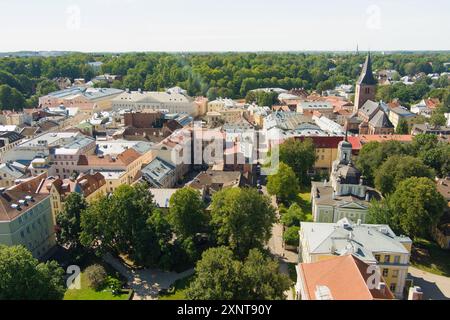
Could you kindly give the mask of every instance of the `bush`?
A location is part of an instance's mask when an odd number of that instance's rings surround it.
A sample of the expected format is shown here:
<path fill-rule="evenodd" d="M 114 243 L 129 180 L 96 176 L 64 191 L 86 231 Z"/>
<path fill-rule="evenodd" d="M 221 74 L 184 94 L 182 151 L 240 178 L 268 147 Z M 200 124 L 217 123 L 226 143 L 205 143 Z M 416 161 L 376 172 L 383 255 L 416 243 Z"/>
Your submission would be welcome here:
<path fill-rule="evenodd" d="M 114 296 L 115 295 L 119 295 L 122 291 L 122 285 L 121 281 L 113 277 L 108 276 L 106 280 L 106 282 L 108 286 L 111 290 Z"/>
<path fill-rule="evenodd" d="M 281 222 L 287 227 L 298 226 L 300 226 L 300 223 L 307 220 L 307 218 L 300 206 L 296 203 L 294 203 L 286 212 L 282 214 Z"/>
<path fill-rule="evenodd" d="M 286 245 L 293 246 L 298 246 L 299 244 L 299 234 L 300 228 L 297 226 L 292 226 L 286 230 L 283 236 L 283 238 L 285 242 Z"/>
<path fill-rule="evenodd" d="M 96 264 L 88 267 L 85 271 L 85 276 L 87 277 L 90 287 L 97 291 L 103 288 L 106 282 L 107 274 L 103 266 Z"/>

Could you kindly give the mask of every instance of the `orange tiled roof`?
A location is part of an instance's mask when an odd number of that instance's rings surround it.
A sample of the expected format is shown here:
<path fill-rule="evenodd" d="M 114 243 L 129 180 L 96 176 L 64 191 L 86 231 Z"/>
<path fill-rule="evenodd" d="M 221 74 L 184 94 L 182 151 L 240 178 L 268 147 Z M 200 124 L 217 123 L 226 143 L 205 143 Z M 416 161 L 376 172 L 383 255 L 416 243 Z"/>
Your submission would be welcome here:
<path fill-rule="evenodd" d="M 80 155 L 79 159 L 77 164 L 81 166 L 98 165 L 106 165 L 111 166 L 111 165 L 119 167 L 126 166 L 130 165 L 132 163 L 136 160 L 141 156 L 136 150 L 132 149 L 128 149 L 116 157 L 115 158 L 109 155 L 105 156 L 106 157 L 101 158 L 97 156 L 89 155 Z"/>
<path fill-rule="evenodd" d="M 363 144 L 374 141 L 381 142 L 389 141 L 393 140 L 401 142 L 412 142 L 412 135 L 362 135 L 358 136 L 360 139 L 362 144 Z"/>
<path fill-rule="evenodd" d="M 318 286 L 326 286 L 330 291 L 333 300 L 363 300 L 386 299 L 393 299 L 394 297 L 387 287 L 384 291 L 378 290 L 369 290 L 366 284 L 368 276 L 367 271 L 368 265 L 351 255 L 337 257 L 314 263 L 303 263 L 299 265 L 303 277 L 302 281 L 304 284 L 305 290 L 311 300 L 316 300 L 316 290 Z"/>

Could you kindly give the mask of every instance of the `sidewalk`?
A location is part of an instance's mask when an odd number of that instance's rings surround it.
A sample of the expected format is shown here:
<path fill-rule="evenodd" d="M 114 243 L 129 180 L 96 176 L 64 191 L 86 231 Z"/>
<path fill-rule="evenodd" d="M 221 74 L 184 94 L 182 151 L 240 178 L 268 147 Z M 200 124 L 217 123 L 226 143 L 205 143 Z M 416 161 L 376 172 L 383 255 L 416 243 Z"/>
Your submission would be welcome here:
<path fill-rule="evenodd" d="M 108 254 L 103 257 L 104 261 L 111 265 L 115 269 L 127 279 L 130 288 L 134 290 L 134 300 L 157 300 L 159 290 L 164 289 L 169 289 L 172 284 L 179 280 L 194 274 L 194 268 L 181 273 L 165 272 L 158 270 L 147 269 L 139 270 L 133 270 L 118 259 L 109 254 Z"/>

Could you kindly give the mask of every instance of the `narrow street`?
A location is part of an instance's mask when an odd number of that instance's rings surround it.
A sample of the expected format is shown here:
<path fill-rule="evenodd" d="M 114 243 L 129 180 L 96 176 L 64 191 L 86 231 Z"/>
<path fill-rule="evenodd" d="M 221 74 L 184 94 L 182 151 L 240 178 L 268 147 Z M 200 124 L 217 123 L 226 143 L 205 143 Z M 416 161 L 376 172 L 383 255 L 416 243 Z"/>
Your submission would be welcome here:
<path fill-rule="evenodd" d="M 409 275 L 413 278 L 414 284 L 421 287 L 424 294 L 424 300 L 450 300 L 450 278 L 433 274 L 410 266 L 408 272 L 409 270 Z"/>
<path fill-rule="evenodd" d="M 272 230 L 272 237 L 268 242 L 267 247 L 275 258 L 278 259 L 280 266 L 280 272 L 281 272 L 289 276 L 289 269 L 288 264 L 293 263 L 297 263 L 298 255 L 294 252 L 285 249 L 283 239 L 283 225 L 280 223 L 275 223 Z M 273 197 L 268 194 L 266 186 L 263 186 L 262 189 L 263 193 L 271 199 L 273 205 L 276 210 L 277 214 L 277 219 L 281 218 L 280 217 L 278 206 L 276 201 L 276 197 Z M 286 291 L 287 300 L 294 300 L 292 290 Z"/>

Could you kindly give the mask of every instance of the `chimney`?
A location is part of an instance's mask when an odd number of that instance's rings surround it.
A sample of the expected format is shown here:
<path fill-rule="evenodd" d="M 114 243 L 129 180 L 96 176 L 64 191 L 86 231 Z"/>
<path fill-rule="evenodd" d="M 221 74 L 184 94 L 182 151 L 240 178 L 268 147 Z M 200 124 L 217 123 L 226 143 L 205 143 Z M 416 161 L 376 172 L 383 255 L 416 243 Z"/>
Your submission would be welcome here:
<path fill-rule="evenodd" d="M 421 287 L 415 286 L 416 287 L 411 287 L 409 290 L 408 296 L 408 300 L 423 300 L 423 293 Z"/>

